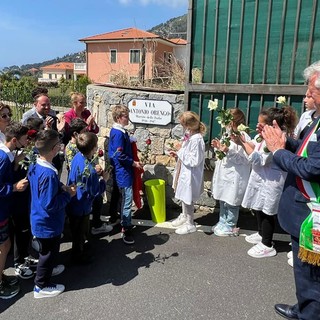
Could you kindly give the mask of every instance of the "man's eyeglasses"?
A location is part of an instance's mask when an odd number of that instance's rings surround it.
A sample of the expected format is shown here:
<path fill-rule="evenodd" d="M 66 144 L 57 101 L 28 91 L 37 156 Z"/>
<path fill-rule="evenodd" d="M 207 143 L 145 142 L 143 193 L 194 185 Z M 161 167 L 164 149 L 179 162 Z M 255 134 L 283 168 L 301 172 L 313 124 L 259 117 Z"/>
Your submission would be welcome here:
<path fill-rule="evenodd" d="M 3 120 L 4 119 L 11 118 L 12 116 L 12 114 L 3 114 L 1 115 L 0 116 Z"/>

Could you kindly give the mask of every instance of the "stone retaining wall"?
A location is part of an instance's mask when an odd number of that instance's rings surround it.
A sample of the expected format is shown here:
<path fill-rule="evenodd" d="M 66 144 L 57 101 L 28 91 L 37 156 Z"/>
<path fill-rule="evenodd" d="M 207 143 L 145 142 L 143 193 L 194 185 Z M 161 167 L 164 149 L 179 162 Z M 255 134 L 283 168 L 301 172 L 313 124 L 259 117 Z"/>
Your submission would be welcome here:
<path fill-rule="evenodd" d="M 111 114 L 112 107 L 118 104 L 128 105 L 129 101 L 133 99 L 137 99 L 160 100 L 167 101 L 172 105 L 173 111 L 172 121 L 167 125 L 131 124 L 127 127 L 130 132 L 132 132 L 137 139 L 137 144 L 138 148 L 141 152 L 145 151 L 147 146 L 146 141 L 149 137 L 151 140 L 149 158 L 144 167 L 145 172 L 143 176 L 143 180 L 158 178 L 166 181 L 166 197 L 168 206 L 175 204 L 174 193 L 172 187 L 172 176 L 175 164 L 175 160 L 167 154 L 171 144 L 178 144 L 183 134 L 183 129 L 178 120 L 178 116 L 185 110 L 184 101 L 184 94 L 179 92 L 156 92 L 153 90 L 136 90 L 104 85 L 89 85 L 87 88 L 87 97 L 88 107 L 96 117 L 100 129 L 99 136 L 99 146 L 103 148 L 107 144 L 105 140 L 108 139 L 110 130 L 113 124 L 113 120 Z M 213 207 L 216 203 L 212 198 L 207 195 L 211 192 L 205 191 L 198 204 L 200 205 Z M 212 170 L 205 170 L 205 186 L 206 190 L 210 190 L 211 184 Z"/>

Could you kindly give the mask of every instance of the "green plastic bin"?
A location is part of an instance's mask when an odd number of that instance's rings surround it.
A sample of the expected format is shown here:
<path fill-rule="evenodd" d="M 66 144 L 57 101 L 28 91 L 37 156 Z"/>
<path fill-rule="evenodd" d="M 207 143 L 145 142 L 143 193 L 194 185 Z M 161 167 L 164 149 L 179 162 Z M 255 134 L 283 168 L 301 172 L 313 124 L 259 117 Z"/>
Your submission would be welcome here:
<path fill-rule="evenodd" d="M 164 222 L 166 219 L 166 206 L 165 185 L 165 181 L 161 179 L 151 179 L 144 182 L 148 203 L 150 209 L 152 220 L 153 222 L 158 223 Z"/>

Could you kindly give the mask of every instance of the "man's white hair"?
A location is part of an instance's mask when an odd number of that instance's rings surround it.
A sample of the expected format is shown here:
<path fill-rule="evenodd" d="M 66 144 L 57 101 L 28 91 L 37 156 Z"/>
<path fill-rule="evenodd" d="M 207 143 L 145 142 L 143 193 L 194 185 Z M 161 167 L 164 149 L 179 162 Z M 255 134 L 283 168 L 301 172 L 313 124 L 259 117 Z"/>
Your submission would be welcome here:
<path fill-rule="evenodd" d="M 315 87 L 319 89 L 320 89 L 320 60 L 315 62 L 305 69 L 303 73 L 304 79 L 308 82 L 315 74 L 317 77 L 315 83 Z"/>

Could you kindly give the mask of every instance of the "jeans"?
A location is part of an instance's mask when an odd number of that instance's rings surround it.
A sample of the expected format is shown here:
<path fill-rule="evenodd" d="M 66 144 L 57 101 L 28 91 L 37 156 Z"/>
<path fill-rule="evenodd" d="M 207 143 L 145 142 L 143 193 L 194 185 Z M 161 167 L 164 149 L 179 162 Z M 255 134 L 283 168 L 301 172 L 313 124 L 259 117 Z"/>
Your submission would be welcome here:
<path fill-rule="evenodd" d="M 232 206 L 225 202 L 220 200 L 219 203 L 220 203 L 220 207 L 219 224 L 230 228 L 232 229 L 232 228 L 236 227 L 238 221 L 239 213 L 239 206 Z"/>
<path fill-rule="evenodd" d="M 121 224 L 124 229 L 128 229 L 131 225 L 131 208 L 133 199 L 133 195 L 132 186 L 128 187 L 120 187 L 119 190 L 120 192 L 122 197 L 121 202 Z"/>

